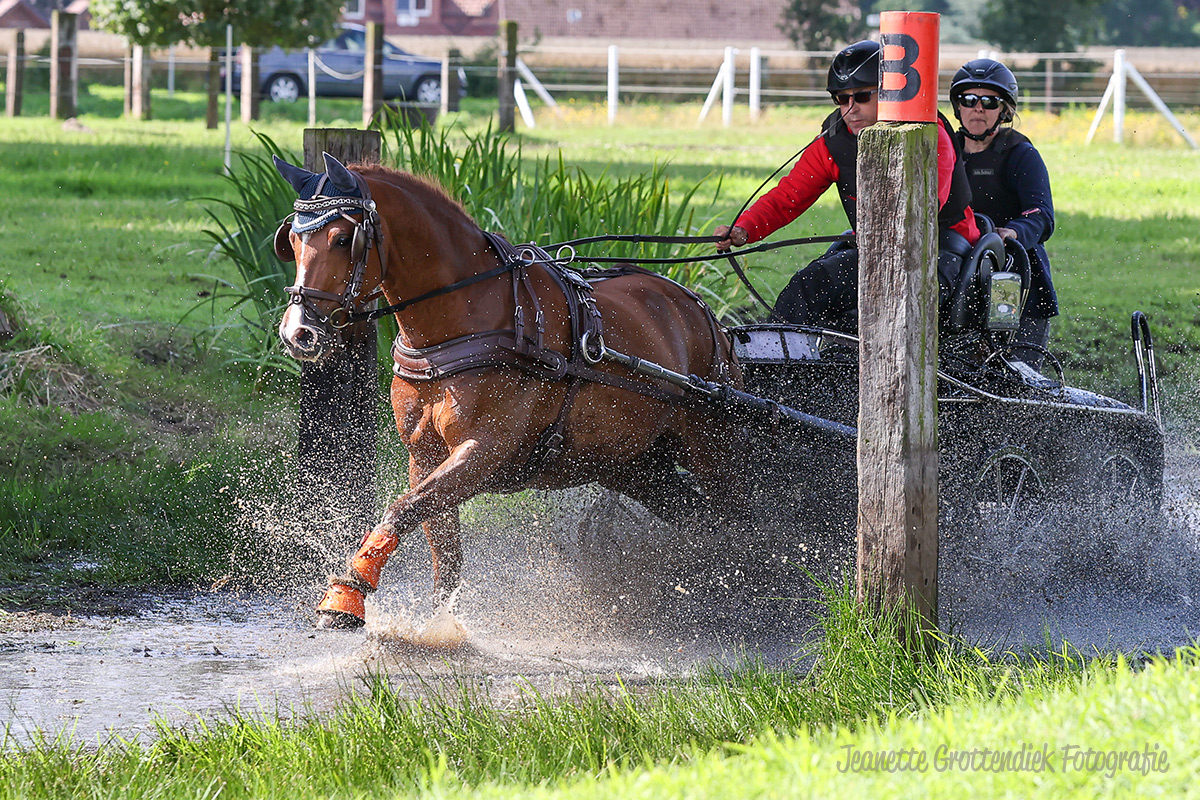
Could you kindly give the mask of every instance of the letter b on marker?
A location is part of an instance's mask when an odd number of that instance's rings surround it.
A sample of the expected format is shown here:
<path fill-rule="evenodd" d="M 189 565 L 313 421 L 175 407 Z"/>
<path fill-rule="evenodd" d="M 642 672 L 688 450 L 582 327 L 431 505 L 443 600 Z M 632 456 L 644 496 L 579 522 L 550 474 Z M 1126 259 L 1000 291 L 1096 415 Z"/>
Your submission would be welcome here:
<path fill-rule="evenodd" d="M 940 14 L 925 12 L 882 12 L 880 19 L 881 41 L 881 79 L 879 99 L 879 120 L 897 122 L 932 122 L 936 121 Z"/>

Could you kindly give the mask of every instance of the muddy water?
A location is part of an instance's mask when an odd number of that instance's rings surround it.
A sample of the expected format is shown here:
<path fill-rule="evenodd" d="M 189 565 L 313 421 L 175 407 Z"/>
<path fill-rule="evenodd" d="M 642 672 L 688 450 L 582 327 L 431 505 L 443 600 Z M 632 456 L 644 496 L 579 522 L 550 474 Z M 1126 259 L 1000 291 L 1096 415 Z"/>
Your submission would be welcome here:
<path fill-rule="evenodd" d="M 452 617 L 421 616 L 395 597 L 371 604 L 365 631 L 316 633 L 311 626 L 311 596 L 301 607 L 295 599 L 273 594 L 198 593 L 146 599 L 148 608 L 135 616 L 74 618 L 52 629 L 0 632 L 0 721 L 13 741 L 28 741 L 35 731 L 70 731 L 78 741 L 91 742 L 112 730 L 123 736 L 152 735 L 156 717 L 177 725 L 201 717 L 221 716 L 228 707 L 287 716 L 330 707 L 371 673 L 385 672 L 419 690 L 421 682 L 433 678 L 486 679 L 491 695 L 502 700 L 519 692 L 523 678 L 546 690 L 617 675 L 635 681 L 678 670 L 696 658 L 680 642 L 582 639 L 562 626 L 519 624 L 462 610 Z"/>
<path fill-rule="evenodd" d="M 309 568 L 261 593 L 210 591 L 145 597 L 143 610 L 125 615 L 68 619 L 0 617 L 0 723 L 10 742 L 27 742 L 38 732 L 69 732 L 81 743 L 110 735 L 153 736 L 156 719 L 183 725 L 198 717 L 222 718 L 229 708 L 285 716 L 329 709 L 371 673 L 386 672 L 394 682 L 422 692 L 422 684 L 447 679 L 486 683 L 492 698 L 516 697 L 527 680 L 543 691 L 559 691 L 590 681 L 637 681 L 685 673 L 697 664 L 757 654 L 776 664 L 801 660 L 815 617 L 814 589 L 805 572 L 767 548 L 747 551 L 732 533 L 668 530 L 631 502 L 583 489 L 508 502 L 483 501 L 467 509 L 464 587 L 451 617 L 428 608 L 429 561 L 420 535 L 412 536 L 387 567 L 385 588 L 369 601 L 367 629 L 353 632 L 314 632 L 310 612 L 320 593 L 319 570 Z M 1119 574 L 1057 574 L 1056 552 L 1019 552 L 1020 569 L 978 575 L 943 563 L 942 622 L 957 634 L 1000 650 L 1066 639 L 1081 649 L 1171 650 L 1200 628 L 1200 457 L 1189 451 L 1171 455 L 1168 469 L 1166 530 L 1137 539 L 1138 567 Z M 848 558 L 826 566 L 825 578 L 847 575 Z M 1060 541 L 1091 535 L 1080 530 L 1061 532 Z"/>

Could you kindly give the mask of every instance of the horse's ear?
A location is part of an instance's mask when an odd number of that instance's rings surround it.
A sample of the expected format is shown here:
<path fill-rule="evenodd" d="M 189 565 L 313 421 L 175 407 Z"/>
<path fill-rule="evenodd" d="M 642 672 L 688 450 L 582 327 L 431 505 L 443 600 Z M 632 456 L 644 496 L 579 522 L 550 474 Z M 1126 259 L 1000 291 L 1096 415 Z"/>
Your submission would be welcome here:
<path fill-rule="evenodd" d="M 327 174 L 330 180 L 337 189 L 346 192 L 354 191 L 357 187 L 357 182 L 354 177 L 346 167 L 328 152 L 324 152 L 323 156 Z"/>
<path fill-rule="evenodd" d="M 307 181 L 315 174 L 301 167 L 295 166 L 285 161 L 276 155 L 272 156 L 276 168 L 283 178 L 299 193 Z"/>
<path fill-rule="evenodd" d="M 296 260 L 295 252 L 290 241 L 291 221 L 290 216 L 278 227 L 274 237 L 274 251 L 277 257 L 282 261 L 287 262 L 291 262 Z"/>

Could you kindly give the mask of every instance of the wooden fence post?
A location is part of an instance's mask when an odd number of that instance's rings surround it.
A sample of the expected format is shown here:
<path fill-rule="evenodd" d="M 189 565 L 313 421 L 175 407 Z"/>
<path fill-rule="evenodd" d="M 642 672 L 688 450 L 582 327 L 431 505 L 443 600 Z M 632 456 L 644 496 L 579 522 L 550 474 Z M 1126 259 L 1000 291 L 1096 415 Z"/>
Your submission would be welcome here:
<path fill-rule="evenodd" d="M 13 117 L 20 116 L 21 112 L 24 80 L 25 33 L 23 29 L 13 30 L 13 38 L 7 57 L 6 82 L 6 116 Z"/>
<path fill-rule="evenodd" d="M 366 27 L 363 91 L 363 107 L 362 126 L 365 130 L 370 127 L 383 105 L 383 26 L 376 22 L 367 22 Z"/>
<path fill-rule="evenodd" d="M 205 119 L 206 129 L 211 130 L 217 129 L 219 122 L 219 96 L 221 88 L 220 83 L 220 55 L 217 47 L 208 47 L 209 54 L 207 66 L 207 78 L 206 83 L 207 91 L 206 114 Z"/>
<path fill-rule="evenodd" d="M 374 525 L 378 388 L 376 325 L 372 322 L 354 324 L 345 331 L 347 346 L 318 365 L 302 364 L 300 384 L 298 458 L 305 519 L 322 521 L 322 528 L 353 540 Z M 381 137 L 378 131 L 309 128 L 304 130 L 304 167 L 315 172 L 325 172 L 322 152 L 328 152 L 344 163 L 380 161 Z"/>
<path fill-rule="evenodd" d="M 859 249 L 860 407 L 858 421 L 858 546 L 857 591 L 860 600 L 878 607 L 906 606 L 919 613 L 924 631 L 936 627 L 938 534 L 937 521 L 938 461 L 936 428 L 937 346 L 937 125 L 936 120 L 937 14 L 885 12 L 881 21 L 883 50 L 880 101 L 880 123 L 859 133 L 857 174 L 859 197 L 857 214 Z M 933 33 L 910 28 L 911 17 L 933 18 Z M 902 31 L 890 34 L 888 15 L 904 17 Z M 912 643 L 930 641 L 919 631 L 900 631 Z"/>
<path fill-rule="evenodd" d="M 77 110 L 78 61 L 77 56 L 77 15 L 57 11 L 52 11 L 51 32 L 50 75 L 50 118 L 67 119 L 76 116 Z"/>
<path fill-rule="evenodd" d="M 517 41 L 518 26 L 516 21 L 504 20 L 500 23 L 501 44 L 502 48 L 498 68 L 499 131 L 504 132 L 515 132 L 515 103 L 514 86 L 516 75 Z"/>
<path fill-rule="evenodd" d="M 441 79 L 441 97 L 440 110 L 442 114 L 459 111 L 460 105 L 460 100 L 459 96 L 461 88 L 459 78 L 459 67 L 461 63 L 461 51 L 456 48 L 449 48 L 442 64 Z"/>

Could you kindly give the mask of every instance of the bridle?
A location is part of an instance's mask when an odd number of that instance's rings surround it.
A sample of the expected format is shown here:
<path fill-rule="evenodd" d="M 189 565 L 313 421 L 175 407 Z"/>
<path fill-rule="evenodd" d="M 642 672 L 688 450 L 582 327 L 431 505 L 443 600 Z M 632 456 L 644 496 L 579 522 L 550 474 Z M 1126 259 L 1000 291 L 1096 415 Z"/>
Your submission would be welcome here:
<path fill-rule="evenodd" d="M 378 211 L 364 179 L 356 173 L 351 173 L 357 181 L 362 197 L 328 196 L 319 194 L 329 176 L 323 175 L 313 198 L 295 200 L 292 207 L 296 213 L 314 214 L 325 221 L 311 233 L 320 230 L 337 218 L 345 219 L 354 226 L 350 248 L 351 274 L 345 289 L 340 295 L 311 288 L 298 283 L 284 289 L 290 297 L 290 303 L 300 306 L 305 316 L 338 329 L 344 328 L 363 317 L 369 304 L 382 295 L 387 261 L 384 255 L 384 241 Z M 296 260 L 289 237 L 292 221 L 290 214 L 276 230 L 274 245 L 276 255 L 284 261 Z M 379 248 L 380 275 L 378 284 L 363 296 L 362 289 L 371 248 Z M 325 300 L 337 302 L 339 307 L 328 315 L 323 315 L 312 300 Z M 361 219 L 354 218 L 351 214 L 361 214 Z"/>

